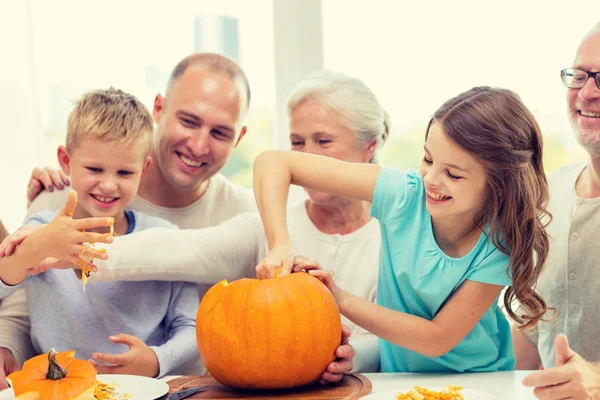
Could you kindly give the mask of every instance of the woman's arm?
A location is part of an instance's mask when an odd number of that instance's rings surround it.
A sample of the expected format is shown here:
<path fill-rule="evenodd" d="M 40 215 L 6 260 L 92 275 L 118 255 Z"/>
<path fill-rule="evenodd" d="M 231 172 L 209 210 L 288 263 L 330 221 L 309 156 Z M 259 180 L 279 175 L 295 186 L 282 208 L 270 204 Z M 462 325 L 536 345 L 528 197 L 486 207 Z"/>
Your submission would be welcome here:
<path fill-rule="evenodd" d="M 266 255 L 266 245 L 261 221 L 257 214 L 245 213 L 234 217 L 215 227 L 200 229 L 177 230 L 165 228 L 152 228 L 121 237 L 115 237 L 113 244 L 105 245 L 97 244 L 96 248 L 105 248 L 109 256 L 108 260 L 94 260 L 94 264 L 99 268 L 89 279 L 94 282 L 100 282 L 124 280 L 131 281 L 159 280 L 170 281 L 184 281 L 208 284 L 213 284 L 224 278 L 231 281 L 245 277 L 255 277 L 255 265 Z"/>
<path fill-rule="evenodd" d="M 400 312 L 374 304 L 350 293 L 337 289 L 338 293 L 337 298 L 341 313 L 357 324 L 385 340 L 397 345 L 430 357 L 438 357 L 446 353 L 459 344 L 474 327 L 494 303 L 504 286 L 488 284 L 467 280 L 452 295 L 448 301 L 432 320 Z"/>
<path fill-rule="evenodd" d="M 290 237 L 287 228 L 286 210 L 289 185 L 293 184 L 346 197 L 359 199 L 371 202 L 380 168 L 375 164 L 350 163 L 327 157 L 291 151 L 269 151 L 259 154 L 254 163 L 254 191 L 260 215 L 263 222 L 270 254 L 258 271 L 259 277 L 271 277 L 276 268 L 284 266 L 284 275 L 291 270 L 291 260 L 292 254 Z"/>

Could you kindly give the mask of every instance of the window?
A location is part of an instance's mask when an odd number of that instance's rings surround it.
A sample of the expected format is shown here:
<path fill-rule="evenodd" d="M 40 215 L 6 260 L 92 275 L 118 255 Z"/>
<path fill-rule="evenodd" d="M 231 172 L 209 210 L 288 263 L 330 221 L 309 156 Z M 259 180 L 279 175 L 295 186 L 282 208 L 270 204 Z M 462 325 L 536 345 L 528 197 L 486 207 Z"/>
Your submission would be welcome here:
<path fill-rule="evenodd" d="M 247 121 L 248 131 L 223 171 L 236 184 L 251 186 L 253 160 L 260 150 L 273 147 L 274 78 L 273 45 L 273 0 L 256 0 L 251 2 L 226 0 L 217 1 L 175 0 L 169 3 L 152 3 L 142 0 L 123 1 L 107 0 L 99 4 L 87 1 L 59 0 L 48 2 L 44 0 L 26 0 L 17 2 L 3 2 L 0 8 L 2 36 L 9 44 L 7 55 L 8 64 L 0 75 L 0 87 L 3 91 L 2 110 L 8 111 L 2 141 L 2 167 L 16 171 L 10 178 L 11 200 L 2 200 L 0 207 L 18 212 L 4 212 L 0 215 L 11 231 L 19 225 L 25 210 L 25 187 L 32 168 L 36 166 L 58 166 L 55 149 L 64 142 L 67 119 L 75 101 L 86 90 L 114 86 L 136 95 L 151 110 L 155 94 L 164 92 L 170 72 L 180 59 L 196 51 L 218 52 L 235 59 L 245 71 L 251 83 L 252 99 Z M 16 140 L 10 152 L 7 145 L 8 131 Z"/>
<path fill-rule="evenodd" d="M 474 86 L 483 85 L 506 87 L 518 93 L 537 119 L 545 138 L 545 167 L 548 172 L 560 165 L 585 158 L 585 153 L 575 142 L 566 112 L 565 91 L 560 79 L 560 71 L 572 63 L 576 47 L 584 33 L 597 22 L 597 14 L 583 12 L 576 18 L 566 18 L 565 6 L 552 8 L 545 0 L 523 1 L 511 0 L 493 7 L 474 0 L 419 2 L 403 2 L 376 0 L 365 2 L 350 2 L 342 0 L 325 0 L 323 4 L 323 49 L 324 67 L 358 77 L 370 86 L 390 115 L 392 122 L 392 130 L 389 141 L 382 150 L 380 159 L 383 164 L 399 167 L 419 167 L 425 130 L 431 114 L 447 99 Z M 584 0 L 577 5 L 578 10 L 592 10 L 597 4 L 597 0 Z"/>

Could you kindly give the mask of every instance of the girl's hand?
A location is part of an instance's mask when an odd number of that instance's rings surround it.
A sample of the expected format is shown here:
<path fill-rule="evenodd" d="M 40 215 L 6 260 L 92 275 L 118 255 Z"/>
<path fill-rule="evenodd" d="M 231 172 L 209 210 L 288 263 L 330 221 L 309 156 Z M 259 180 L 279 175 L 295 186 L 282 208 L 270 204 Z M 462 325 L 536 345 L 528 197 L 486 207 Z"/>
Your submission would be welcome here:
<path fill-rule="evenodd" d="M 35 250 L 41 254 L 43 258 L 50 257 L 76 264 L 83 260 L 88 262 L 90 258 L 108 259 L 106 253 L 84 244 L 98 242 L 110 243 L 113 241 L 111 233 L 102 233 L 88 232 L 84 230 L 105 226 L 109 226 L 113 223 L 112 218 L 102 217 L 73 220 L 72 215 L 76 205 L 77 199 L 75 191 L 71 190 L 66 205 L 49 224 L 35 231 L 28 236 L 28 240 L 32 240 L 36 244 Z"/>
<path fill-rule="evenodd" d="M 288 275 L 292 272 L 292 252 L 291 247 L 285 246 L 275 246 L 261 262 L 256 266 L 257 279 L 266 279 Z"/>
<path fill-rule="evenodd" d="M 295 256 L 293 263 L 293 272 L 305 271 L 316 277 L 321 280 L 334 296 L 337 301 L 341 291 L 336 285 L 333 279 L 333 274 L 331 271 L 327 271 L 316 261 L 310 260 L 303 256 Z"/>
<path fill-rule="evenodd" d="M 117 354 L 93 353 L 93 359 L 89 360 L 96 369 L 99 374 L 126 374 L 147 376 L 153 378 L 157 376 L 159 372 L 159 366 L 158 359 L 155 352 L 140 339 L 137 337 L 125 334 L 119 334 L 108 338 L 112 343 L 124 344 L 130 347 L 126 353 Z M 101 364 L 96 361 L 99 361 L 106 364 Z"/>

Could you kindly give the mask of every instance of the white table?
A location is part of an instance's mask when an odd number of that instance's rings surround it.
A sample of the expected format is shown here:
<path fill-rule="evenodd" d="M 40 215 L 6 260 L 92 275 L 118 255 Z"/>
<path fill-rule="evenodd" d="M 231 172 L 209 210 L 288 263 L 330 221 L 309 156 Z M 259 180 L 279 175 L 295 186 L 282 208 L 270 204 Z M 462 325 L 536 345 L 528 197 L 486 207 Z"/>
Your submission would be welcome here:
<path fill-rule="evenodd" d="M 509 371 L 505 372 L 481 373 L 455 374 L 420 374 L 398 373 L 367 373 L 363 374 L 372 382 L 372 393 L 383 393 L 416 386 L 429 387 L 446 387 L 449 385 L 459 385 L 466 389 L 478 390 L 484 392 L 488 392 L 499 399 L 507 400 L 511 399 L 520 400 L 534 400 L 533 389 L 524 387 L 521 382 L 523 378 L 535 371 Z"/>
<path fill-rule="evenodd" d="M 523 378 L 535 371 L 509 371 L 507 372 L 456 374 L 420 374 L 398 373 L 368 373 L 362 374 L 372 382 L 372 393 L 396 392 L 402 389 L 418 386 L 431 388 L 436 387 L 446 387 L 450 385 L 459 385 L 465 388 L 489 393 L 499 400 L 535 400 L 532 388 L 525 388 L 521 382 Z M 168 381 L 179 376 L 165 376 L 161 380 Z M 392 396 L 389 400 L 393 400 Z"/>

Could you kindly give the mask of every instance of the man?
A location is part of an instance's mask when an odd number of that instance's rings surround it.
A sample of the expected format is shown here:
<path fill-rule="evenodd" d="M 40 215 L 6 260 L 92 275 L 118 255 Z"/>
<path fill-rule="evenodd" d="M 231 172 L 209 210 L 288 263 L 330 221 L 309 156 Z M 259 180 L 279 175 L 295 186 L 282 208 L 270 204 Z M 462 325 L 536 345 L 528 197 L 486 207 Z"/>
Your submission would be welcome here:
<path fill-rule="evenodd" d="M 151 165 L 146 176 L 141 182 L 137 197 L 130 208 L 169 220 L 183 229 L 200 228 L 214 226 L 240 213 L 256 211 L 255 202 L 251 191 L 233 185 L 219 173 L 234 149 L 246 133 L 246 127 L 241 124 L 249 107 L 250 93 L 248 81 L 240 67 L 225 57 L 214 54 L 196 54 L 182 60 L 172 72 L 165 96 L 157 95 L 154 102 L 153 114 L 157 127 Z M 348 345 L 346 336 L 336 352 L 341 359 L 329 366 L 322 378 L 327 381 L 335 381 L 352 368 L 353 349 Z M 28 213 L 30 215 L 41 209 L 60 209 L 66 200 L 66 190 L 43 191 L 31 204 Z M 24 348 L 28 345 L 21 331 L 5 331 L 0 324 L 0 346 L 21 354 L 28 354 Z M 255 266 L 259 260 L 248 260 L 248 267 L 240 271 L 240 277 L 253 275 Z M 0 365 L 6 364 L 7 351 L 3 349 L 0 353 Z M 202 365 L 196 365 L 193 372 L 200 373 L 205 371 Z M 5 305 L 0 305 L 0 315 L 5 312 Z M 0 370 L 0 389 L 4 380 Z M 201 293 L 209 289 L 207 285 L 200 289 Z M 184 369 L 188 374 L 191 369 L 189 365 Z M 30 189 L 27 194 L 33 197 Z"/>
<path fill-rule="evenodd" d="M 600 223 L 600 73 L 600 23 L 582 41 L 577 51 L 573 67 L 562 72 L 563 83 L 568 87 L 567 100 L 569 115 L 579 143 L 588 151 L 590 158 L 588 162 L 560 168 L 549 175 L 550 199 L 548 209 L 554 218 L 548 228 L 551 239 L 549 256 L 537 286 L 541 295 L 550 306 L 556 307 L 558 318 L 538 325 L 536 332 L 524 334 L 513 328 L 513 335 L 518 369 L 539 369 L 542 365 L 545 370 L 529 375 L 523 382 L 526 386 L 535 387 L 535 395 L 540 399 L 600 399 L 600 347 L 597 342 L 600 337 L 600 320 L 597 313 L 600 296 L 598 281 L 600 250 L 598 235 Z"/>

